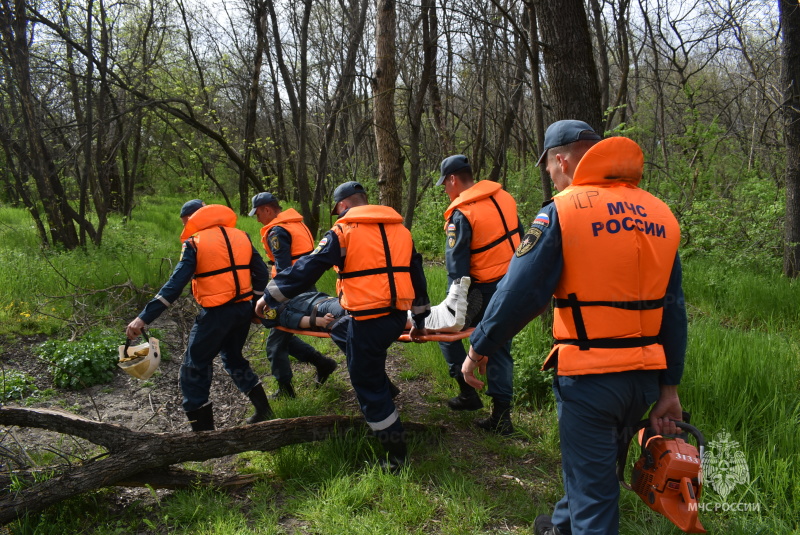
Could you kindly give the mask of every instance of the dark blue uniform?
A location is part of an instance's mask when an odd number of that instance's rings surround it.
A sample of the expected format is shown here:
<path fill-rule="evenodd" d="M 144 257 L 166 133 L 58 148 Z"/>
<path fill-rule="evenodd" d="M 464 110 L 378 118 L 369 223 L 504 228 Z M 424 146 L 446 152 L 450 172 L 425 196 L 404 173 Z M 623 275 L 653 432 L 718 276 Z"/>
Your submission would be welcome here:
<path fill-rule="evenodd" d="M 183 410 L 189 412 L 198 409 L 208 402 L 213 369 L 213 359 L 219 353 L 224 368 L 241 392 L 248 393 L 259 383 L 259 379 L 243 356 L 242 349 L 246 341 L 253 312 L 253 300 L 212 307 L 202 308 L 191 329 L 180 372 L 180 383 L 183 396 Z M 187 239 L 183 246 L 181 258 L 169 279 L 139 315 L 146 324 L 150 324 L 179 297 L 194 276 L 197 264 L 196 251 Z M 261 296 L 269 278 L 267 266 L 253 247 L 250 265 L 252 287 L 257 298 Z"/>
<path fill-rule="evenodd" d="M 271 364 L 271 373 L 279 383 L 291 383 L 293 375 L 289 359 L 289 355 L 293 356 L 300 362 L 313 364 L 319 362 L 323 357 L 315 348 L 291 333 L 275 329 L 271 329 L 266 342 L 266 352 Z M 284 227 L 276 226 L 268 231 L 266 243 L 274 257 L 274 263 L 277 274 L 292 266 L 292 257 L 291 253 L 292 239 L 291 235 Z"/>
<path fill-rule="evenodd" d="M 566 495 L 555 507 L 552 520 L 562 533 L 600 534 L 617 533 L 619 523 L 617 500 L 608 499 L 619 495 L 619 486 L 615 472 L 618 439 L 622 428 L 634 426 L 659 395 L 659 384 L 677 385 L 682 375 L 687 336 L 687 321 L 681 281 L 681 263 L 676 255 L 666 293 L 660 337 L 666 354 L 667 369 L 572 376 L 555 376 L 553 386 L 557 407 L 562 454 L 562 475 Z M 472 347 L 480 355 L 492 355 L 534 318 L 546 310 L 554 293 L 564 268 L 561 233 L 555 204 L 547 204 L 541 211 L 549 217 L 549 225 L 535 223 L 522 243 L 533 241 L 534 245 L 520 256 L 513 257 L 506 275 L 500 282 L 482 320 L 471 336 Z M 517 254 L 524 252 L 521 245 Z"/>
<path fill-rule="evenodd" d="M 350 376 L 361 409 L 369 426 L 383 440 L 397 440 L 389 436 L 401 436 L 403 428 L 389 390 L 389 381 L 385 371 L 385 363 L 388 347 L 401 335 L 407 320 L 407 312 L 395 311 L 381 317 L 363 320 L 355 320 L 350 316 L 346 316 L 339 321 L 331 332 L 332 338 L 345 352 Z M 329 230 L 312 253 L 299 259 L 292 267 L 281 272 L 268 284 L 265 296 L 270 307 L 275 309 L 283 302 L 303 292 L 320 278 L 324 272 L 334 266 L 344 270 L 345 260 L 337 235 Z M 421 256 L 414 249 L 411 264 L 411 278 L 415 293 L 412 310 L 421 311 L 411 317 L 418 328 L 424 328 L 424 320 L 429 312 L 429 303 Z"/>
<path fill-rule="evenodd" d="M 466 217 L 456 209 L 451 216 L 447 233 L 447 242 L 445 252 L 445 262 L 448 275 L 448 289 L 454 280 L 470 275 L 471 257 L 472 228 Z M 505 343 L 499 346 L 490 354 L 492 358 L 487 365 L 487 394 L 496 401 L 510 403 L 513 397 L 513 360 L 511 356 L 511 337 Z M 439 345 L 447 363 L 450 376 L 458 379 L 461 375 L 461 366 L 467 354 L 462 340 L 451 342 L 440 342 Z M 481 283 L 473 281 L 470 288 L 477 288 L 482 294 L 482 307 L 470 326 L 477 324 L 483 316 L 489 303 L 497 288 L 499 281 Z"/>
<path fill-rule="evenodd" d="M 276 319 L 262 319 L 262 323 L 269 328 L 281 326 L 300 331 L 300 321 L 305 316 L 311 316 L 314 312 L 319 318 L 329 313 L 338 319 L 347 314 L 340 304 L 337 298 L 321 292 L 311 291 L 305 292 L 282 303 L 276 310 Z"/>

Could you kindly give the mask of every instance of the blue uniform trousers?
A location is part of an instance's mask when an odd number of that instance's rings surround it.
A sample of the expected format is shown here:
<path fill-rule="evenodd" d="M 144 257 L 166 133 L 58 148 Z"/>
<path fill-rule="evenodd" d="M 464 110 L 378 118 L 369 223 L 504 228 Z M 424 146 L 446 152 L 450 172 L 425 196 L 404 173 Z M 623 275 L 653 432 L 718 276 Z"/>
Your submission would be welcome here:
<path fill-rule="evenodd" d="M 243 393 L 247 393 L 259 383 L 259 378 L 252 370 L 248 361 L 243 357 L 242 350 L 247 338 L 253 313 L 252 303 L 248 301 L 214 307 L 204 308 L 196 318 L 189 335 L 187 347 L 180 370 L 180 384 L 183 395 L 183 410 L 189 412 L 197 409 L 208 403 L 213 370 L 213 360 L 218 353 L 222 360 L 225 371 L 229 374 L 237 388 Z"/>
<path fill-rule="evenodd" d="M 293 375 L 289 359 L 289 355 L 291 355 L 300 362 L 312 362 L 316 360 L 319 354 L 316 349 L 293 334 L 273 328 L 271 329 L 266 342 L 266 348 L 267 356 L 271 364 L 271 371 L 276 380 L 280 383 L 286 383 L 291 382 Z"/>
<path fill-rule="evenodd" d="M 562 473 L 565 495 L 556 505 L 551 519 L 564 535 L 576 534 L 583 535 L 593 534 L 604 535 L 617 534 L 619 529 L 619 512 L 618 503 L 620 488 L 616 473 L 618 442 L 624 429 L 635 426 L 659 395 L 659 371 L 631 371 L 617 373 L 555 377 L 553 387 L 557 405 L 562 463 Z"/>
<path fill-rule="evenodd" d="M 385 316 L 364 320 L 355 320 L 349 316 L 342 317 L 331 330 L 331 337 L 345 353 L 350 378 L 362 412 L 369 426 L 376 434 L 387 433 L 402 435 L 403 430 L 389 388 L 385 367 L 388 347 L 401 335 L 405 327 L 407 316 L 406 311 L 395 311 Z"/>
<path fill-rule="evenodd" d="M 513 360 L 511 354 L 511 339 L 489 358 L 486 369 L 487 377 L 487 393 L 494 401 L 511 403 L 513 399 Z M 449 342 L 438 342 L 448 366 L 449 375 L 453 378 L 460 377 L 462 365 L 467 356 L 463 340 Z M 481 290 L 483 302 L 480 312 L 472 321 L 470 326 L 474 327 L 483 317 L 490 300 L 494 294 L 497 286 L 497 282 L 484 284 L 478 283 L 473 285 Z"/>

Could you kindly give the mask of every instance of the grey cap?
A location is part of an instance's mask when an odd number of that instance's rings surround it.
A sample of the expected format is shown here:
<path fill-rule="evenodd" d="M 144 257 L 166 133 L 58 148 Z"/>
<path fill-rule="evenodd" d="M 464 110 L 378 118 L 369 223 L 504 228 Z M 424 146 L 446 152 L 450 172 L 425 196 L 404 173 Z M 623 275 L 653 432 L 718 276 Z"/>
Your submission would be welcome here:
<path fill-rule="evenodd" d="M 180 217 L 185 217 L 190 216 L 205 205 L 203 201 L 199 199 L 194 199 L 186 202 L 182 207 L 180 213 Z"/>
<path fill-rule="evenodd" d="M 364 188 L 358 181 L 348 181 L 338 186 L 335 190 L 333 196 L 334 204 L 331 210 L 331 214 L 335 216 L 336 205 L 341 201 L 355 194 L 360 193 L 367 194 Z"/>
<path fill-rule="evenodd" d="M 549 149 L 566 145 L 581 140 L 600 140 L 603 138 L 594 131 L 590 125 L 582 121 L 576 120 L 561 120 L 551 124 L 546 131 L 544 139 L 544 149 L 536 165 L 539 166 L 546 156 Z"/>
<path fill-rule="evenodd" d="M 261 192 L 252 197 L 252 208 L 248 215 L 251 216 L 255 215 L 256 209 L 260 206 L 272 203 L 278 203 L 277 198 L 272 194 L 268 192 Z"/>
<path fill-rule="evenodd" d="M 471 167 L 466 156 L 462 155 L 453 155 L 446 158 L 441 162 L 440 171 L 440 177 L 435 186 L 441 186 L 448 175 L 467 169 L 471 172 Z"/>

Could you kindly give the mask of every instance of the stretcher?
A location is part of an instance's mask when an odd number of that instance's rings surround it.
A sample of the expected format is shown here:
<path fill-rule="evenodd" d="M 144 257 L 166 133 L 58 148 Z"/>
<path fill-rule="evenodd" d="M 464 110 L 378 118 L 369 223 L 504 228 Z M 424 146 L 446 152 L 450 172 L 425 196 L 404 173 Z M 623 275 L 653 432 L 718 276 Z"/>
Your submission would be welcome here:
<path fill-rule="evenodd" d="M 447 342 L 459 340 L 469 337 L 475 328 L 470 327 L 458 332 L 434 332 L 420 337 L 420 341 L 427 342 L 431 341 L 442 342 Z M 330 338 L 329 331 L 309 330 L 299 330 L 280 326 L 276 329 L 299 335 L 312 336 L 322 338 Z M 412 342 L 409 335 L 409 331 L 404 331 L 398 339 L 399 342 Z"/>

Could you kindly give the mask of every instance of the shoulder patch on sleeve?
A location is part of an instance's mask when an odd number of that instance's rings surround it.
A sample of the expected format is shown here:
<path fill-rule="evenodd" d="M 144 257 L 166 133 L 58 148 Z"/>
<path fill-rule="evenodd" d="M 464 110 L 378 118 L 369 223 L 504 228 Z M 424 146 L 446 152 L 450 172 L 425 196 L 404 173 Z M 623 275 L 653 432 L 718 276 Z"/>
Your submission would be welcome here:
<path fill-rule="evenodd" d="M 327 236 L 326 236 L 321 239 L 321 240 L 317 246 L 310 254 L 316 254 L 328 243 L 328 239 Z"/>
<path fill-rule="evenodd" d="M 269 243 L 270 249 L 274 252 L 279 250 L 280 248 L 280 242 L 279 238 L 276 234 L 272 234 L 269 239 Z"/>
<path fill-rule="evenodd" d="M 521 241 L 515 253 L 516 257 L 522 257 L 531 251 L 537 243 L 544 232 L 536 226 L 532 225 L 527 233 Z"/>
<path fill-rule="evenodd" d="M 447 240 L 447 244 L 449 248 L 453 248 L 455 244 L 457 238 L 456 231 L 456 225 L 453 223 L 448 223 L 446 232 Z"/>

